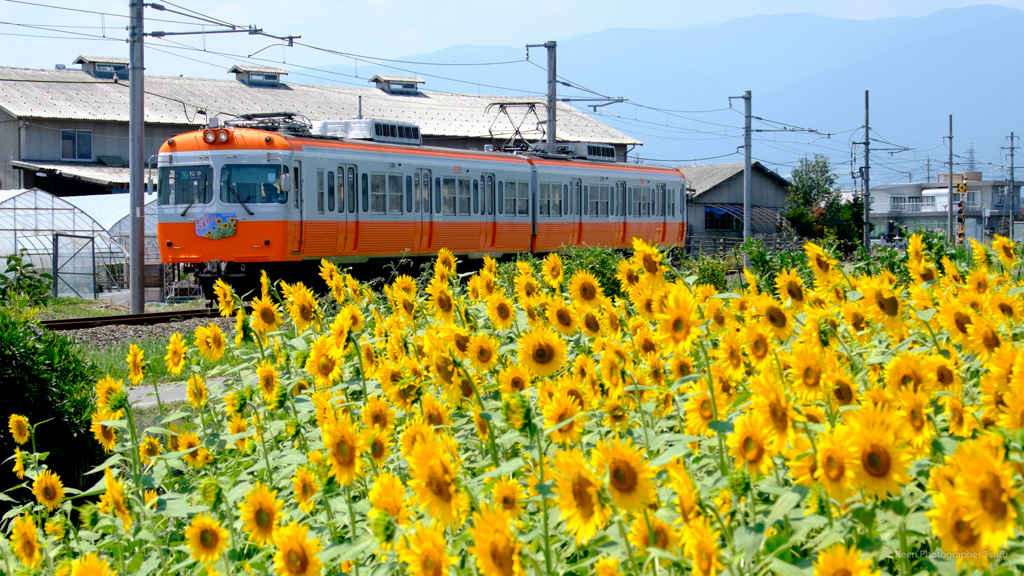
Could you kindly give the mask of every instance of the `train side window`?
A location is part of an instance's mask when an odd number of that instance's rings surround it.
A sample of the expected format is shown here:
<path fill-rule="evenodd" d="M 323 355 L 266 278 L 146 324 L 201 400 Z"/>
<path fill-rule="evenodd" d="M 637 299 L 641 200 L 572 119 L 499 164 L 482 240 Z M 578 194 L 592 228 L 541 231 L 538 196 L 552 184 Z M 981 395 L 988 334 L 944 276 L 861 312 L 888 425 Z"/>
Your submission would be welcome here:
<path fill-rule="evenodd" d="M 616 207 L 617 203 L 616 200 L 617 188 L 612 185 L 609 189 L 609 215 L 613 216 L 616 215 Z"/>
<path fill-rule="evenodd" d="M 414 188 L 413 192 L 414 202 L 414 210 L 417 214 L 420 212 L 421 200 L 421 174 L 418 170 L 413 178 L 413 184 Z"/>
<path fill-rule="evenodd" d="M 475 214 L 479 213 L 479 183 L 475 178 L 472 182 L 472 213 Z"/>
<path fill-rule="evenodd" d="M 317 168 L 317 209 L 319 214 L 324 214 L 324 194 L 325 190 L 324 181 L 324 170 L 321 168 Z"/>
<path fill-rule="evenodd" d="M 485 197 L 486 211 L 487 215 L 493 215 L 495 208 L 495 188 L 494 175 L 487 175 L 486 180 Z"/>
<path fill-rule="evenodd" d="M 345 213 L 345 206 L 346 186 L 345 175 L 346 171 L 344 166 L 338 166 L 337 171 L 338 202 L 337 207 L 339 213 Z"/>
<path fill-rule="evenodd" d="M 406 177 L 406 212 L 410 213 L 413 212 L 413 177 L 408 175 Z"/>
<path fill-rule="evenodd" d="M 550 216 L 550 183 L 546 182 L 542 182 L 539 184 L 538 207 L 538 215 L 543 216 Z"/>
<path fill-rule="evenodd" d="M 598 207 L 598 212 L 596 215 L 603 217 L 609 216 L 609 186 L 605 185 L 599 186 Z"/>
<path fill-rule="evenodd" d="M 335 209 L 335 175 L 333 171 L 328 171 L 327 180 L 327 211 L 332 213 Z"/>
<path fill-rule="evenodd" d="M 530 215 L 529 197 L 530 199 L 529 185 L 527 182 L 518 182 L 517 211 L 519 215 Z"/>
<path fill-rule="evenodd" d="M 507 183 L 507 194 L 505 198 L 505 214 L 513 216 L 516 214 L 516 183 L 512 181 Z"/>
<path fill-rule="evenodd" d="M 567 184 L 563 184 L 563 196 L 561 201 L 565 204 L 561 214 L 567 215 L 571 215 L 571 208 L 569 191 L 569 187 Z"/>
<path fill-rule="evenodd" d="M 442 213 L 445 215 L 456 215 L 456 180 L 452 177 L 447 177 L 442 179 L 442 187 L 441 191 L 442 201 Z"/>
<path fill-rule="evenodd" d="M 302 182 L 301 178 L 302 174 L 301 166 L 301 162 L 296 161 L 294 165 L 294 175 L 293 182 L 295 190 L 295 196 L 293 200 L 293 205 L 295 209 L 300 207 L 302 192 Z"/>
<path fill-rule="evenodd" d="M 347 197 L 346 202 L 349 213 L 354 213 L 356 209 L 356 181 L 355 170 L 352 166 L 347 169 L 347 182 L 346 186 L 347 192 Z"/>
<path fill-rule="evenodd" d="M 648 186 L 641 186 L 641 210 L 640 215 L 643 217 L 650 217 L 651 204 L 650 199 L 651 193 L 651 188 Z"/>
<path fill-rule="evenodd" d="M 457 215 L 470 215 L 470 203 L 471 199 L 470 188 L 470 180 L 466 178 L 457 178 L 458 186 L 458 191 L 457 189 L 458 198 Z"/>
<path fill-rule="evenodd" d="M 621 181 L 616 183 L 616 188 L 618 212 L 618 216 L 625 216 L 626 210 L 626 183 Z"/>
<path fill-rule="evenodd" d="M 504 202 L 504 182 L 500 181 L 497 184 L 497 210 L 498 214 L 503 214 Z"/>
<path fill-rule="evenodd" d="M 663 216 L 667 215 L 666 204 L 668 199 L 666 194 L 667 188 L 665 184 L 659 184 L 659 199 L 660 215 Z"/>
<path fill-rule="evenodd" d="M 628 186 L 627 192 L 628 215 L 633 216 L 636 212 L 634 204 L 633 188 Z"/>
<path fill-rule="evenodd" d="M 581 211 L 581 195 L 582 185 L 580 179 L 570 179 L 570 198 L 569 202 L 570 208 L 570 214 L 579 215 Z"/>
<path fill-rule="evenodd" d="M 364 172 L 361 176 L 362 190 L 362 213 L 369 213 L 369 196 L 368 175 Z"/>
<path fill-rule="evenodd" d="M 583 215 L 589 215 L 591 211 L 589 197 L 589 186 L 583 185 Z"/>
<path fill-rule="evenodd" d="M 374 214 L 382 214 L 386 213 L 387 204 L 386 193 L 386 175 L 382 173 L 371 173 L 370 178 L 370 212 Z"/>
<path fill-rule="evenodd" d="M 388 204 L 387 209 L 389 214 L 401 214 L 403 201 L 402 178 L 402 174 L 387 174 L 388 186 Z"/>
<path fill-rule="evenodd" d="M 441 178 L 435 178 L 434 183 L 434 203 L 433 207 L 435 213 L 441 213 L 442 209 L 442 193 Z"/>

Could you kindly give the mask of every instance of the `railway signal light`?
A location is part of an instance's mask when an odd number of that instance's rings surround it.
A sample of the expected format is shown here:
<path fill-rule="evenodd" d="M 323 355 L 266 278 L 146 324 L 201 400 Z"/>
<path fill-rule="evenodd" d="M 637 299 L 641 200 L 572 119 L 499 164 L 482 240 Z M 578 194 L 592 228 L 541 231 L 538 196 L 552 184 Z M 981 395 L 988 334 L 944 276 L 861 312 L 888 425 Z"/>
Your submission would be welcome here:
<path fill-rule="evenodd" d="M 965 202 L 961 199 L 958 203 L 958 214 L 957 221 L 962 224 L 965 220 Z"/>

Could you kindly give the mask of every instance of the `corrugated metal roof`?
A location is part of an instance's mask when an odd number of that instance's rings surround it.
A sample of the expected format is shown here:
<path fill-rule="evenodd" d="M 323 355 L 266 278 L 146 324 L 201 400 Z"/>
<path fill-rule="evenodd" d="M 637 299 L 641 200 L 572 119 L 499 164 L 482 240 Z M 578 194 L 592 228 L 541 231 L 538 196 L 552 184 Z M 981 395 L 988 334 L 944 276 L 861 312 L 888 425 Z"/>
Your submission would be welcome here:
<path fill-rule="evenodd" d="M 369 82 L 385 81 L 386 82 L 413 83 L 424 83 L 426 82 L 417 76 L 406 76 L 394 75 L 378 74 L 370 78 Z"/>
<path fill-rule="evenodd" d="M 105 63 L 130 64 L 130 58 L 109 56 L 99 56 L 79 55 L 73 63 L 74 64 L 89 63 Z"/>
<path fill-rule="evenodd" d="M 235 64 L 228 71 L 228 73 L 244 72 L 265 73 L 273 73 L 285 75 L 288 74 L 288 71 L 280 68 L 245 64 Z"/>
<path fill-rule="evenodd" d="M 697 197 L 738 174 L 742 175 L 744 168 L 744 163 L 731 163 L 681 166 L 676 166 L 677 169 L 681 170 L 695 192 L 693 196 Z M 754 161 L 751 169 L 756 169 L 776 179 L 783 185 L 788 185 L 787 181 L 780 176 L 764 166 L 760 162 Z"/>
<path fill-rule="evenodd" d="M 49 163 L 24 161 L 11 161 L 12 166 L 33 170 L 50 171 L 62 176 L 70 178 L 76 178 L 91 183 L 105 186 L 113 184 L 119 184 L 128 185 L 130 178 L 130 169 L 126 167 L 112 167 L 103 165 L 87 164 Z"/>
<path fill-rule="evenodd" d="M 488 105 L 501 102 L 537 103 L 537 113 L 542 120 L 546 114 L 545 99 L 533 97 L 486 96 L 437 92 L 421 92 L 415 95 L 394 95 L 372 88 L 321 86 L 288 83 L 275 86 L 254 86 L 232 79 L 209 79 L 157 76 L 147 76 L 145 106 L 147 123 L 199 126 L 206 122 L 204 116 L 195 114 L 197 108 L 205 109 L 210 117 L 218 113 L 233 115 L 286 110 L 297 112 L 312 120 L 343 120 L 357 117 L 360 95 L 364 117 L 417 124 L 424 135 L 447 137 L 489 137 L 492 124 L 496 132 L 509 132 L 512 127 L 495 106 L 488 112 Z M 18 118 L 76 119 L 127 122 L 129 118 L 129 91 L 127 81 L 114 82 L 94 78 L 82 71 L 0 67 L 0 109 Z M 590 117 L 564 103 L 558 103 L 558 136 L 561 141 L 633 145 L 641 142 Z M 535 125 L 523 126 L 524 130 L 537 130 Z M 513 118 L 518 121 L 517 111 L 511 111 Z"/>

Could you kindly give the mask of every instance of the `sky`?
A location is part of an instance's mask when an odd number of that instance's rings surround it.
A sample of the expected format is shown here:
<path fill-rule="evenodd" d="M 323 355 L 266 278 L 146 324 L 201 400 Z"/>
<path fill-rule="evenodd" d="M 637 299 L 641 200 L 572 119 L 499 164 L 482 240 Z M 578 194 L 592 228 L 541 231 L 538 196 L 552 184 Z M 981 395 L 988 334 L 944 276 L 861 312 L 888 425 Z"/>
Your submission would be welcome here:
<path fill-rule="evenodd" d="M 193 11 L 234 24 L 257 27 L 274 36 L 301 35 L 299 42 L 339 52 L 379 58 L 392 58 L 429 53 L 452 45 L 515 46 L 569 38 L 614 27 L 675 29 L 694 24 L 718 23 L 747 16 L 801 12 L 839 18 L 872 19 L 903 16 L 920 17 L 941 9 L 991 3 L 1024 10 L 1024 0 L 809 0 L 718 0 L 642 0 L 634 3 L 617 0 L 541 0 L 519 3 L 473 0 L 308 0 L 270 1 L 178 0 L 177 7 L 165 2 L 163 7 L 185 13 Z M 129 1 L 94 0 L 88 3 L 65 0 L 0 0 L 0 65 L 50 68 L 57 64 L 70 65 L 78 54 L 128 56 L 128 49 L 124 41 Z M 255 54 L 256 58 L 314 67 L 336 64 L 352 65 L 352 59 L 305 47 L 286 48 L 273 39 L 241 33 L 147 39 L 146 65 L 148 74 L 226 77 L 226 60 L 201 53 L 202 49 L 243 56 Z M 203 29 L 199 20 L 147 7 L 147 31 L 195 31 Z M 92 11 L 59 10 L 52 6 Z M 463 76 L 471 76 L 471 70 L 461 69 Z"/>

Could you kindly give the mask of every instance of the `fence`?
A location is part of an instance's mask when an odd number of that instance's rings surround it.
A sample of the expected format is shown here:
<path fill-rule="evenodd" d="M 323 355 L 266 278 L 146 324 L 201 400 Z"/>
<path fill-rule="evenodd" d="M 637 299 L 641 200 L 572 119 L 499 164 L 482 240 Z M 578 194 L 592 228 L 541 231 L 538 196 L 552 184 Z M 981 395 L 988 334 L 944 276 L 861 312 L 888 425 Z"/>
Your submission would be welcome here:
<path fill-rule="evenodd" d="M 688 236 L 684 248 L 685 253 L 693 257 L 703 254 L 707 256 L 723 256 L 735 253 L 743 242 L 742 237 Z M 766 249 L 773 250 L 802 248 L 804 240 L 789 234 L 771 234 L 769 235 L 757 235 L 754 239 L 761 240 Z"/>

